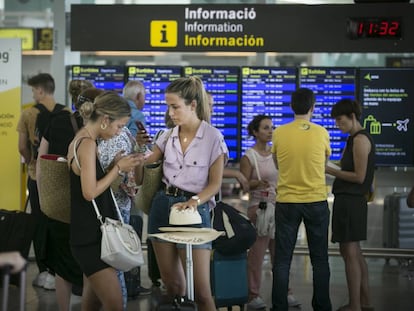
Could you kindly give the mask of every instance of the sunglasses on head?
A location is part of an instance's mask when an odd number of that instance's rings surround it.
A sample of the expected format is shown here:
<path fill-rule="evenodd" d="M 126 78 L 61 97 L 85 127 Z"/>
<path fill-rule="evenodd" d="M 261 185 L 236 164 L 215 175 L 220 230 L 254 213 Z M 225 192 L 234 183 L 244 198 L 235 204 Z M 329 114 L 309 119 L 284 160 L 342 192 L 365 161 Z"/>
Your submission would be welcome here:
<path fill-rule="evenodd" d="M 92 104 L 94 100 L 88 97 L 81 95 L 79 95 L 78 98 L 78 105 L 81 105 L 86 102 L 92 102 Z"/>

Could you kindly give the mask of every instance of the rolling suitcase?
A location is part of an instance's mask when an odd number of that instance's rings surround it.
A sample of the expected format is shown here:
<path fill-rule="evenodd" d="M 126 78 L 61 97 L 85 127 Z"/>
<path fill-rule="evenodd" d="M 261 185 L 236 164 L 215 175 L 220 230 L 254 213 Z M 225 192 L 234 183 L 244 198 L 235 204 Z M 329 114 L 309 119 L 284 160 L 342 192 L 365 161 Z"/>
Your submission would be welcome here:
<path fill-rule="evenodd" d="M 186 277 L 187 297 L 176 297 L 173 302 L 166 302 L 162 303 L 158 306 L 157 311 L 172 311 L 170 310 L 179 311 L 197 311 L 197 306 L 194 300 L 194 281 L 193 272 L 192 249 L 192 244 L 186 244 Z"/>
<path fill-rule="evenodd" d="M 408 207 L 406 202 L 407 194 L 403 193 L 391 193 L 393 194 L 386 195 L 384 199 L 383 228 L 383 246 L 387 248 L 414 248 L 414 215 L 411 209 Z"/>
<path fill-rule="evenodd" d="M 10 267 L 3 267 L 0 271 L 2 278 L 2 286 L 1 307 L 1 311 L 6 311 L 11 309 L 8 309 L 9 297 L 10 274 Z M 26 279 L 26 270 L 24 269 L 18 274 L 20 274 L 19 291 L 19 311 L 24 311 L 25 309 L 25 301 Z M 13 310 L 18 310 L 15 308 L 13 308 Z"/>
<path fill-rule="evenodd" d="M 211 263 L 211 285 L 215 303 L 217 308 L 223 307 L 227 307 L 228 310 L 232 310 L 232 306 L 239 306 L 240 310 L 244 310 L 244 306 L 248 301 L 248 291 L 247 268 L 247 251 L 237 255 L 223 255 L 214 250 Z"/>

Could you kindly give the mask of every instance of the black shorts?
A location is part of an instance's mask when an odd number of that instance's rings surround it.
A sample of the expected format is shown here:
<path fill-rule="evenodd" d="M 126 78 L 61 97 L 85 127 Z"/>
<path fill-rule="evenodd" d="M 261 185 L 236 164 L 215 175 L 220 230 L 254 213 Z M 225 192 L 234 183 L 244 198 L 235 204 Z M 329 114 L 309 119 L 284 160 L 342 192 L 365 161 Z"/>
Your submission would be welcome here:
<path fill-rule="evenodd" d="M 337 194 L 334 199 L 332 219 L 332 235 L 331 242 L 349 242 L 365 240 L 367 239 L 367 202 L 364 196 L 345 194 Z"/>
<path fill-rule="evenodd" d="M 88 277 L 97 272 L 104 269 L 111 267 L 100 259 L 101 249 L 100 242 L 95 244 L 81 245 L 71 246 L 72 255 L 78 263 L 82 270 L 84 274 Z"/>

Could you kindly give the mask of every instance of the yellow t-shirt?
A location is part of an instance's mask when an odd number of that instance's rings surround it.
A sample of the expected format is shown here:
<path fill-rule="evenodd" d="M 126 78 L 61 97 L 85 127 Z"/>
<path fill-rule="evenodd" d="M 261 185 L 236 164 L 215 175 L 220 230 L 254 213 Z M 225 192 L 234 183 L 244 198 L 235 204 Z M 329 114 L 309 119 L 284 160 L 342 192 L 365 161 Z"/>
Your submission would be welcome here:
<path fill-rule="evenodd" d="M 281 126 L 275 129 L 272 140 L 272 153 L 276 155 L 279 172 L 278 187 L 276 201 L 284 203 L 305 203 L 316 202 L 326 200 L 327 196 L 327 192 L 325 176 L 325 165 L 327 157 L 331 154 L 329 135 L 326 129 L 309 121 L 300 119 L 296 119 L 290 123 Z"/>

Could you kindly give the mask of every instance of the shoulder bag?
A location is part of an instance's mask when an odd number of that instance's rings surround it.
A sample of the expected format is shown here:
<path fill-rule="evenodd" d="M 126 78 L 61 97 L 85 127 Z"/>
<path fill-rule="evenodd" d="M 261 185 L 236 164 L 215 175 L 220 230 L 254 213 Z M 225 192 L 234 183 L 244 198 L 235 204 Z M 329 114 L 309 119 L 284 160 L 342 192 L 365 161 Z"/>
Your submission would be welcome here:
<path fill-rule="evenodd" d="M 40 164 L 41 176 L 39 181 L 39 187 L 40 191 L 39 195 L 40 207 L 43 213 L 50 218 L 66 223 L 70 223 L 70 178 L 68 166 L 66 158 L 62 156 L 49 154 L 46 154 L 39 157 Z"/>
<path fill-rule="evenodd" d="M 163 175 L 163 169 L 162 171 L 163 164 L 162 160 L 144 165 L 143 175 L 143 179 L 142 184 L 135 198 L 135 207 L 142 210 L 145 214 L 149 214 L 153 198 L 157 192 L 160 188 Z M 172 129 L 170 129 L 164 143 L 166 144 L 172 132 Z"/>
<path fill-rule="evenodd" d="M 97 217 L 101 224 L 100 228 L 102 233 L 101 248 L 101 260 L 118 270 L 124 271 L 128 271 L 136 267 L 144 264 L 143 254 L 140 240 L 136 232 L 131 225 L 124 223 L 118 206 L 115 198 L 114 197 L 112 189 L 110 189 L 111 195 L 113 199 L 119 219 L 119 220 L 112 219 L 108 217 L 103 221 L 95 200 L 92 201 Z"/>
<path fill-rule="evenodd" d="M 40 191 L 39 195 L 40 207 L 43 213 L 50 218 L 59 221 L 66 223 L 70 223 L 70 176 L 66 156 L 49 154 L 45 154 L 39 157 L 41 176 L 38 182 Z M 79 129 L 73 114 L 71 114 L 70 120 L 75 135 Z"/>

